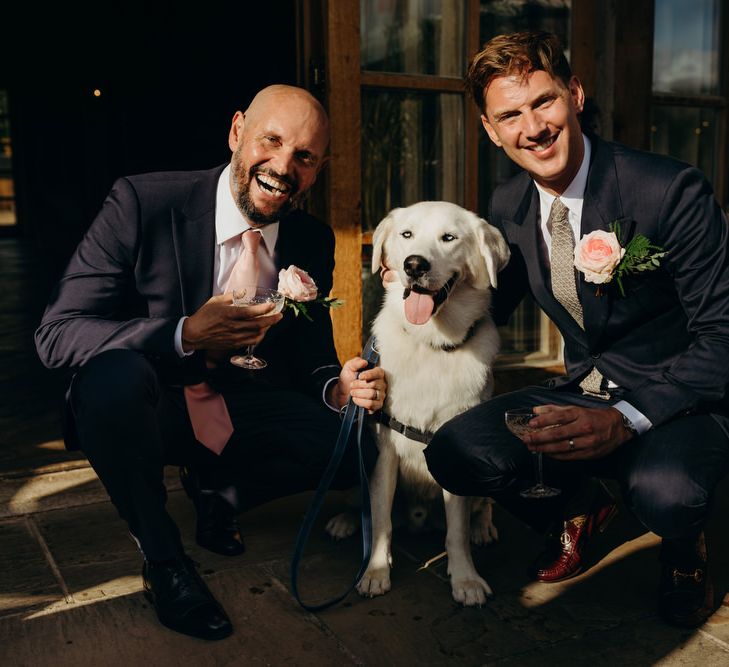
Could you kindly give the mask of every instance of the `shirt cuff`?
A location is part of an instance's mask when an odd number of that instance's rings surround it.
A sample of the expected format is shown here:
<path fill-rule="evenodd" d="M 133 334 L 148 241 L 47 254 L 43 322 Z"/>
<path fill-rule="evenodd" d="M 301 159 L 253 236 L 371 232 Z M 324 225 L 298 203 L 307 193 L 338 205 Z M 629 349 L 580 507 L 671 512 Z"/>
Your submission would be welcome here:
<path fill-rule="evenodd" d="M 182 345 L 182 331 L 184 322 L 187 318 L 187 316 L 183 316 L 179 321 L 176 328 L 174 336 L 174 344 L 175 350 L 179 357 L 182 358 L 192 355 L 194 353 L 194 349 L 189 352 L 185 352 Z"/>
<path fill-rule="evenodd" d="M 328 389 L 331 383 L 339 380 L 338 376 L 330 379 L 326 381 L 323 387 L 322 395 L 322 399 L 325 405 L 332 410 L 338 413 L 340 412 L 340 409 L 331 405 L 326 399 Z"/>
<path fill-rule="evenodd" d="M 632 405 L 626 401 L 622 400 L 616 403 L 612 406 L 628 418 L 633 425 L 639 435 L 643 434 L 652 427 L 652 423 L 644 414 L 639 411 Z"/>

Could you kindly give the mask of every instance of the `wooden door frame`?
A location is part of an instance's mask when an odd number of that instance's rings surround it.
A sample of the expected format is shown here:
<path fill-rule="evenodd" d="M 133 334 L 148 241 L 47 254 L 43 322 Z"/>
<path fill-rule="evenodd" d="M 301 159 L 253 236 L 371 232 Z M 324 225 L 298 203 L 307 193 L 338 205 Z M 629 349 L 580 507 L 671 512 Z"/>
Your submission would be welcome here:
<path fill-rule="evenodd" d="M 323 177 L 312 195 L 310 206 L 313 212 L 329 222 L 337 238 L 333 294 L 346 301 L 345 306 L 332 312 L 336 347 L 341 360 L 349 358 L 361 351 L 362 321 L 362 286 L 361 263 L 363 238 L 361 220 L 361 86 L 441 90 L 463 93 L 462 84 L 458 78 L 431 77 L 433 85 L 423 84 L 425 78 L 407 75 L 362 73 L 360 65 L 360 0 L 300 0 L 297 4 L 297 24 L 299 28 L 299 83 L 319 95 L 329 112 L 331 137 L 329 162 Z M 477 173 L 478 109 L 469 99 L 464 99 L 465 123 L 464 205 L 472 210 L 477 208 L 478 189 Z M 478 46 L 479 0 L 466 0 L 466 54 L 474 53 Z"/>
<path fill-rule="evenodd" d="M 298 70 L 298 83 L 316 95 L 328 110 L 331 136 L 328 162 L 310 196 L 309 209 L 315 215 L 328 222 L 336 235 L 335 266 L 332 294 L 345 301 L 345 306 L 332 311 L 335 342 L 339 359 L 346 360 L 360 353 L 362 324 L 361 233 L 360 96 L 360 35 L 359 0 L 298 0 L 296 7 L 297 16 L 299 65 Z"/>
<path fill-rule="evenodd" d="M 333 227 L 337 241 L 333 294 L 348 303 L 332 313 L 338 354 L 343 360 L 360 352 L 362 332 L 362 286 L 361 263 L 363 236 L 361 224 L 361 87 L 397 87 L 401 89 L 462 91 L 461 82 L 443 77 L 422 77 L 384 73 L 360 72 L 360 0 L 297 0 L 297 18 L 300 34 L 299 83 L 319 95 L 329 112 L 331 125 L 330 161 L 311 198 L 310 208 Z M 601 111 L 603 136 L 637 147 L 647 147 L 649 143 L 652 66 L 653 3 L 636 3 L 632 0 L 616 0 L 612 3 L 597 3 L 593 0 L 573 0 L 571 19 L 571 61 L 588 94 L 596 99 Z M 470 99 L 464 99 L 465 121 L 464 145 L 465 155 L 464 205 L 472 211 L 478 208 L 478 153 L 479 111 Z M 466 50 L 469 57 L 479 49 L 479 0 L 466 0 Z"/>

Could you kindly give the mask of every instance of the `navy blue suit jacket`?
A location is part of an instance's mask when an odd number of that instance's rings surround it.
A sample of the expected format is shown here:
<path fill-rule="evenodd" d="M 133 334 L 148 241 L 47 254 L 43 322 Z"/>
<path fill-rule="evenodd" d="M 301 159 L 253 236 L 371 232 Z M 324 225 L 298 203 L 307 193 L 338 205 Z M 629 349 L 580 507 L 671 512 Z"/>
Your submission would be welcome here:
<path fill-rule="evenodd" d="M 192 384 L 207 376 L 202 352 L 180 359 L 174 350 L 174 332 L 181 316 L 193 314 L 212 294 L 215 245 L 215 204 L 217 181 L 225 165 L 207 171 L 155 173 L 121 178 L 114 185 L 101 210 L 78 247 L 53 294 L 35 336 L 40 358 L 47 367 L 76 369 L 104 350 L 119 348 L 135 350 L 149 358 L 159 370 L 163 380 L 171 384 Z M 270 328 L 258 349 L 270 365 L 254 379 L 276 387 L 318 394 L 326 380 L 338 375 L 340 369 L 334 345 L 330 315 L 323 307 L 310 307 L 314 323 L 287 311 L 282 321 Z M 294 264 L 310 273 L 324 296 L 331 290 L 334 261 L 334 237 L 330 228 L 306 213 L 296 211 L 281 220 L 274 259 L 279 269 Z M 224 363 L 215 379 L 223 389 L 233 387 L 237 379 L 251 381 L 251 374 Z"/>
<path fill-rule="evenodd" d="M 581 221 L 581 235 L 600 229 L 608 231 L 610 223 L 618 219 L 631 238 L 640 233 L 668 252 L 657 271 L 636 274 L 623 281 L 627 296 L 621 296 L 615 284 L 602 287 L 602 294 L 578 272 L 578 289 L 584 312 L 584 332 L 552 295 L 538 228 L 539 195 L 528 173 L 520 173 L 493 193 L 488 221 L 500 229 L 510 245 L 512 259 L 500 277 L 494 304 L 496 319 L 503 322 L 528 289 L 564 337 L 566 376 L 553 382 L 553 386 L 565 385 L 584 375 L 592 365 L 625 390 L 624 398 L 649 418 L 655 427 L 679 415 L 703 412 L 729 416 L 729 254 L 727 222 L 704 176 L 697 169 L 676 160 L 592 138 L 592 152 Z"/>

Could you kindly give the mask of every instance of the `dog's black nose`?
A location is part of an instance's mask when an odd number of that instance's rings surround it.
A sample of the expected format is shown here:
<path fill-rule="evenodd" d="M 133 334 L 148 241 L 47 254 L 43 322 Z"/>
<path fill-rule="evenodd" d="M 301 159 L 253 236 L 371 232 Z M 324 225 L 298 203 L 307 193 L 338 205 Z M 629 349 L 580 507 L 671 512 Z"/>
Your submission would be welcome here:
<path fill-rule="evenodd" d="M 418 255 L 411 255 L 406 257 L 403 264 L 405 272 L 410 278 L 418 278 L 427 272 L 431 267 L 431 266 L 427 259 Z"/>

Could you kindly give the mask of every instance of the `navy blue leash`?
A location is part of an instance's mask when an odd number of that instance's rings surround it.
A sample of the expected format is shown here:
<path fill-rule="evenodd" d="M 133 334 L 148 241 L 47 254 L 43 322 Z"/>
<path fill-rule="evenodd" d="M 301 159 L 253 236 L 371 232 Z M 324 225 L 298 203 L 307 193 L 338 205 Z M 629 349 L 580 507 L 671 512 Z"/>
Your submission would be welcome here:
<path fill-rule="evenodd" d="M 372 521 L 368 479 L 363 460 L 361 439 L 365 415 L 365 409 L 355 405 L 350 397 L 345 410 L 343 420 L 334 450 L 298 533 L 290 570 L 292 591 L 299 604 L 305 609 L 312 612 L 320 611 L 336 604 L 344 599 L 362 578 L 368 566 L 371 554 L 372 542 Z M 343 456 L 349 442 L 353 426 L 357 420 L 357 442 L 362 505 L 361 520 L 363 553 L 361 565 L 353 583 L 343 594 L 326 602 L 315 605 L 309 605 L 302 601 L 298 589 L 298 574 L 299 564 L 312 527 L 319 513 L 326 494 L 339 467 Z M 379 359 L 374 336 L 371 336 L 365 345 L 362 356 L 368 363 L 367 369 L 376 366 Z"/>

